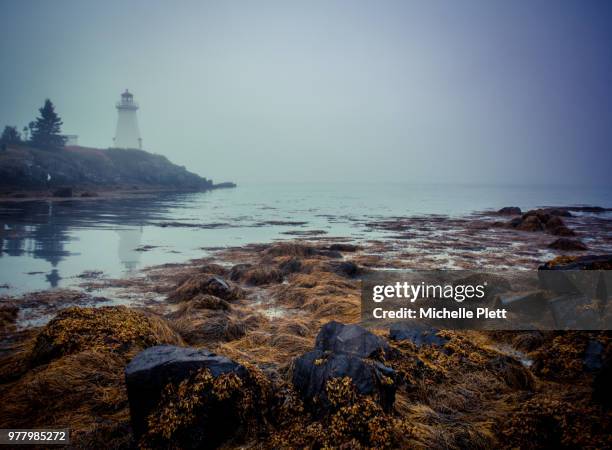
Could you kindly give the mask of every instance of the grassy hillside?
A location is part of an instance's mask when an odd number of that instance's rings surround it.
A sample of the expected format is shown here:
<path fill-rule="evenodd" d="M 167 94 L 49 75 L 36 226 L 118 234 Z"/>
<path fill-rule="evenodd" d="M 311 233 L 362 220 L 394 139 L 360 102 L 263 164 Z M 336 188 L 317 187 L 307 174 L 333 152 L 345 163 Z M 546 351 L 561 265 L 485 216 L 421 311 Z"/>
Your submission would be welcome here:
<path fill-rule="evenodd" d="M 0 153 L 0 187 L 15 189 L 37 189 L 60 186 L 109 188 L 118 187 L 159 187 L 171 189 L 191 189 L 196 190 L 209 189 L 213 187 L 212 181 L 187 171 L 185 167 L 173 164 L 166 157 L 134 149 L 127 150 L 119 149 L 100 149 L 80 147 L 69 147 L 56 151 L 46 151 L 24 146 L 12 146 Z M 49 174 L 50 181 L 46 182 Z"/>

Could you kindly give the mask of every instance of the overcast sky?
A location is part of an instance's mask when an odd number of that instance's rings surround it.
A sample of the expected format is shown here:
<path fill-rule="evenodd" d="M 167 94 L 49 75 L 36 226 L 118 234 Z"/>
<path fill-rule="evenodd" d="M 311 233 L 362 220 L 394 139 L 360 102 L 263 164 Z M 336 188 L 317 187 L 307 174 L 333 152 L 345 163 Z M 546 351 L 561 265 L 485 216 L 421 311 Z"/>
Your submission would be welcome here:
<path fill-rule="evenodd" d="M 114 105 L 123 89 L 130 88 L 141 107 L 138 113 L 144 149 L 164 155 L 198 173 L 218 181 L 376 181 L 611 184 L 612 159 L 612 2 L 603 0 L 577 1 L 544 0 L 524 1 L 289 1 L 60 1 L 0 0 L 0 57 L 0 124 L 26 125 L 49 96 L 64 120 L 64 132 L 78 135 L 82 146 L 110 147 L 117 119 Z"/>

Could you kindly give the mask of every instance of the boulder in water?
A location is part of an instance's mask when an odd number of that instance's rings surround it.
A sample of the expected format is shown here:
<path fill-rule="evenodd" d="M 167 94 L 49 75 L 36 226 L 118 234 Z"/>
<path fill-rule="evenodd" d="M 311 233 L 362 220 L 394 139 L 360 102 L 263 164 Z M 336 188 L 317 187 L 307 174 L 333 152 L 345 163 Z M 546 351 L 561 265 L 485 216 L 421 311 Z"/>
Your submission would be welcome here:
<path fill-rule="evenodd" d="M 517 207 L 504 207 L 497 211 L 497 213 L 503 215 L 518 215 L 522 214 L 521 208 Z"/>

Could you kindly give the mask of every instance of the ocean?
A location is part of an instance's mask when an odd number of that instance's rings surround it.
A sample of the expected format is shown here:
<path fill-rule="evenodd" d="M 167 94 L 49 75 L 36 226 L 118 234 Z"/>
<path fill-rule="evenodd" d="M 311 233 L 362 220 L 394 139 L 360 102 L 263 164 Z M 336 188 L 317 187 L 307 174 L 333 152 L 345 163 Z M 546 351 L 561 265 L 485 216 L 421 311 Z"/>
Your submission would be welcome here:
<path fill-rule="evenodd" d="M 295 183 L 291 184 L 243 184 L 235 188 L 199 193 L 166 193 L 144 198 L 82 199 L 56 201 L 0 202 L 0 294 L 11 295 L 78 284 L 86 271 L 114 278 L 136 275 L 144 267 L 166 263 L 181 262 L 205 256 L 213 249 L 299 237 L 344 237 L 356 241 L 385 238 L 385 232 L 373 230 L 365 224 L 369 221 L 395 217 L 430 215 L 463 216 L 486 210 L 495 210 L 505 206 L 518 206 L 525 209 L 541 206 L 594 205 L 612 208 L 612 188 L 590 188 L 567 186 L 514 186 L 388 183 L 320 184 Z"/>

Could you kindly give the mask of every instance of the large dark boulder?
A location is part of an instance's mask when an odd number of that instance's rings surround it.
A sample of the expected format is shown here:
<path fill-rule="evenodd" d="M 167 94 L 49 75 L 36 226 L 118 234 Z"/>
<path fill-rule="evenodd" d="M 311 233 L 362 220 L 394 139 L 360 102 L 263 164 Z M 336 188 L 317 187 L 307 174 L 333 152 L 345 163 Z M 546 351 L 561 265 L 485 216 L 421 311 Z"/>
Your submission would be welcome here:
<path fill-rule="evenodd" d="M 608 356 L 608 357 L 604 359 L 602 367 L 596 374 L 593 381 L 593 400 L 598 402 L 607 408 L 612 408 L 612 358 Z"/>
<path fill-rule="evenodd" d="M 608 254 L 604 255 L 586 255 L 579 257 L 564 257 L 556 258 L 539 266 L 538 270 L 567 270 L 571 271 L 576 270 L 612 270 L 612 254 Z"/>
<path fill-rule="evenodd" d="M 231 268 L 229 276 L 232 281 L 241 281 L 241 280 L 245 275 L 253 266 L 252 264 L 244 263 L 240 263 L 242 264 L 237 264 L 235 265 Z"/>
<path fill-rule="evenodd" d="M 522 214 L 521 208 L 517 207 L 504 207 L 497 211 L 497 213 L 503 215 L 518 215 Z"/>
<path fill-rule="evenodd" d="M 356 245 L 352 244 L 344 243 L 335 243 L 330 245 L 329 244 L 328 250 L 334 251 L 345 252 L 354 252 L 360 249 L 360 247 Z"/>
<path fill-rule="evenodd" d="M 591 330 L 605 329 L 611 325 L 609 319 L 602 317 L 596 304 L 589 298 L 578 292 L 563 294 L 548 301 L 548 305 L 557 329 Z"/>
<path fill-rule="evenodd" d="M 399 322 L 393 324 L 390 328 L 389 336 L 391 340 L 397 341 L 408 340 L 417 346 L 415 347 L 430 346 L 444 346 L 449 340 L 437 334 L 439 330 L 419 324 L 411 324 L 403 322 Z"/>
<path fill-rule="evenodd" d="M 516 226 L 516 229 L 523 231 L 531 231 L 529 232 L 544 231 L 545 226 L 541 219 L 536 215 L 525 215 Z"/>
<path fill-rule="evenodd" d="M 594 306 L 598 304 L 597 308 L 589 310 L 592 312 L 599 311 L 608 302 L 609 294 L 612 290 L 612 255 L 587 255 L 582 257 L 572 256 L 560 256 L 539 266 L 538 271 L 538 277 L 541 288 L 554 292 L 562 297 L 572 294 L 583 296 L 582 307 L 592 302 Z M 557 306 L 567 304 L 568 299 L 562 299 Z M 548 303 L 556 303 L 556 300 Z"/>
<path fill-rule="evenodd" d="M 563 236 L 568 237 L 575 236 L 577 232 L 575 232 L 566 226 L 562 225 L 548 230 L 550 234 L 557 236 Z"/>
<path fill-rule="evenodd" d="M 549 244 L 550 245 L 547 247 L 558 250 L 571 251 L 583 251 L 588 249 L 586 245 L 581 241 L 577 239 L 560 238 Z"/>
<path fill-rule="evenodd" d="M 289 256 L 291 257 L 287 257 L 278 264 L 278 268 L 284 276 L 288 275 L 292 273 L 298 273 L 303 269 L 303 265 L 301 260 L 297 257 Z"/>
<path fill-rule="evenodd" d="M 571 217 L 571 214 L 566 210 L 554 208 L 547 208 L 545 209 L 537 209 L 528 211 L 520 217 L 513 218 L 508 224 L 509 228 L 514 228 L 518 230 L 535 232 L 544 231 L 557 236 L 575 236 L 574 231 L 568 228 L 560 217 Z"/>
<path fill-rule="evenodd" d="M 583 363 L 586 370 L 593 372 L 602 369 L 603 366 L 604 348 L 603 344 L 597 340 L 591 339 L 587 344 L 584 355 L 583 359 Z"/>
<path fill-rule="evenodd" d="M 546 223 L 546 228 L 547 230 L 551 230 L 561 226 L 565 226 L 565 224 L 561 218 L 562 217 L 556 216 L 552 216 Z"/>
<path fill-rule="evenodd" d="M 352 278 L 360 274 L 361 271 L 358 265 L 351 261 L 331 261 L 326 264 L 328 270 L 341 276 Z"/>
<path fill-rule="evenodd" d="M 315 349 L 321 351 L 327 351 L 342 354 L 352 354 L 362 358 L 369 358 L 374 357 L 388 353 L 390 348 L 388 344 L 385 340 L 362 327 L 355 324 L 346 325 L 336 321 L 332 321 L 324 325 L 317 336 L 315 344 Z"/>
<path fill-rule="evenodd" d="M 328 410 L 331 406 L 327 393 L 328 382 L 334 379 L 348 377 L 359 394 L 373 396 L 387 412 L 391 409 L 394 403 L 396 387 L 395 377 L 395 371 L 379 362 L 362 358 L 354 354 L 336 353 L 331 353 L 318 350 L 314 350 L 299 357 L 295 360 L 292 381 L 296 389 L 304 399 L 306 404 L 310 406 L 315 412 L 322 412 Z"/>
<path fill-rule="evenodd" d="M 200 349 L 163 345 L 149 348 L 139 353 L 127 366 L 125 370 L 125 377 L 130 408 L 131 421 L 134 434 L 138 439 L 147 429 L 147 418 L 159 404 L 164 388 L 170 383 L 178 384 L 189 377 L 200 369 L 207 369 L 214 378 L 224 374 L 233 373 L 243 378 L 246 374 L 246 369 L 241 365 L 225 357 L 217 355 L 206 350 Z"/>

